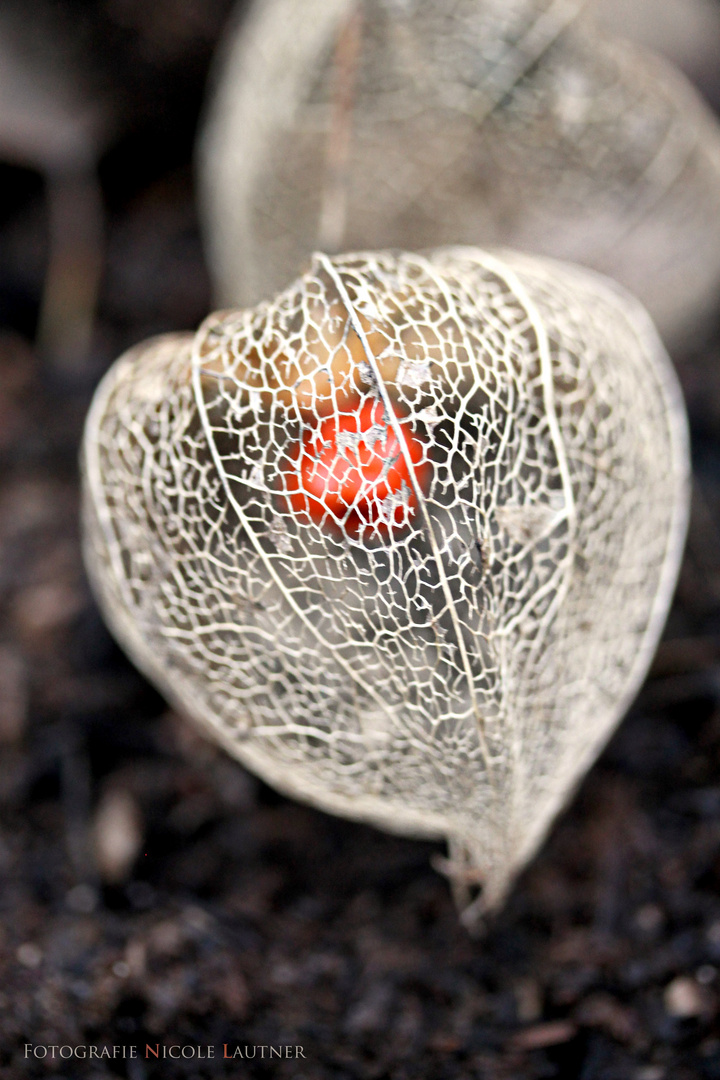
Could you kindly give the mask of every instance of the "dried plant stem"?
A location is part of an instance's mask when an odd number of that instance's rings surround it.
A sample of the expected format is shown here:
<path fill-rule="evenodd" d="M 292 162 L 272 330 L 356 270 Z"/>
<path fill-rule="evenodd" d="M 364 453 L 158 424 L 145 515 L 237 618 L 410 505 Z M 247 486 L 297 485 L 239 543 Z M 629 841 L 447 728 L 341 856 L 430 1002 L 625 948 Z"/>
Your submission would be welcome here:
<path fill-rule="evenodd" d="M 103 263 L 103 220 L 102 197 L 94 167 L 90 165 L 79 165 L 71 168 L 45 171 L 45 176 L 49 221 L 49 254 L 37 334 L 38 348 L 61 373 L 77 372 L 83 367 L 88 355 Z"/>
<path fill-rule="evenodd" d="M 338 252 L 342 245 L 346 224 L 348 197 L 349 167 L 352 136 L 353 109 L 361 47 L 363 19 L 361 5 L 357 3 L 344 23 L 336 45 L 334 61 L 334 97 L 326 151 L 325 180 L 318 231 L 318 245 L 320 249 L 332 253 Z"/>

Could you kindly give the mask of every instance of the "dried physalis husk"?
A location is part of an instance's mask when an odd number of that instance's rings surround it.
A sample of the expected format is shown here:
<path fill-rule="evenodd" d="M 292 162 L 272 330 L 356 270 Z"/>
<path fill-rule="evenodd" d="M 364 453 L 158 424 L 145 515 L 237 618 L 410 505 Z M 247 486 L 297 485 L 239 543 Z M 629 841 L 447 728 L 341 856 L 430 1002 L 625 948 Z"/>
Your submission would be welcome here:
<path fill-rule="evenodd" d="M 588 0 L 587 11 L 607 32 L 628 38 L 664 56 L 683 71 L 702 90 L 715 99 L 720 86 L 718 63 L 720 56 L 720 6 L 716 0 Z"/>
<path fill-rule="evenodd" d="M 451 872 L 461 903 L 469 881 L 483 885 L 479 908 L 496 906 L 628 705 L 645 673 L 667 613 L 685 534 L 688 468 L 684 412 L 670 364 L 646 313 L 621 287 L 580 268 L 511 253 L 490 254 L 471 248 L 409 254 L 315 255 L 311 270 L 270 303 L 211 316 L 196 333 L 155 338 L 122 356 L 102 382 L 88 418 L 84 450 L 86 552 L 89 569 L 108 622 L 133 658 L 177 706 L 198 719 L 229 751 L 279 789 L 330 811 L 409 835 L 448 838 Z"/>
<path fill-rule="evenodd" d="M 582 263 L 619 280 L 645 303 L 667 343 L 674 346 L 699 333 L 716 304 L 720 281 L 720 127 L 687 81 L 664 60 L 598 32 L 591 18 L 600 3 L 572 0 L 342 0 L 255 0 L 227 45 L 201 148 L 205 219 L 216 286 L 223 303 L 250 304 L 276 292 L 303 269 L 311 251 L 399 247 L 410 251 L 441 244 L 501 244 Z"/>

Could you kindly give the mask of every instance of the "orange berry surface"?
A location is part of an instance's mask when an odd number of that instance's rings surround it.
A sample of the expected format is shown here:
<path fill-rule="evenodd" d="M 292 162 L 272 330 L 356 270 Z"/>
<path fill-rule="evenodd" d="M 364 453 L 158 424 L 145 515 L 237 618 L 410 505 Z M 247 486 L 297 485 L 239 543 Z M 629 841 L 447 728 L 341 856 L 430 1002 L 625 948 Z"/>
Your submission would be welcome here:
<path fill-rule="evenodd" d="M 389 534 L 406 528 L 417 513 L 417 496 L 413 479 L 423 493 L 427 492 L 432 472 L 425 443 L 397 413 L 399 437 L 381 402 L 371 400 L 357 410 L 325 418 L 317 427 L 307 430 L 302 438 L 290 448 L 283 470 L 283 487 L 290 507 L 298 520 L 306 524 L 312 522 L 355 539 L 387 538 Z"/>

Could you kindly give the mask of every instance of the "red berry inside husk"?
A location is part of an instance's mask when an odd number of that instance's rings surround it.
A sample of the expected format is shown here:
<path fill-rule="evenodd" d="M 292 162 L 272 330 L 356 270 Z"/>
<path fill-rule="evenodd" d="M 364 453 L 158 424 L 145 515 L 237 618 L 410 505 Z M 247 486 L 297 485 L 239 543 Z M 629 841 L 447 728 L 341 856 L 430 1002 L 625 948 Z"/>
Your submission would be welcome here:
<path fill-rule="evenodd" d="M 424 441 L 413 432 L 409 423 L 398 417 L 400 440 L 382 402 L 369 401 L 358 410 L 328 417 L 290 448 L 283 474 L 285 493 L 292 511 L 304 523 L 310 522 L 341 531 L 352 538 L 377 536 L 383 538 L 408 526 L 417 512 L 417 497 L 411 472 L 421 491 L 427 492 L 431 471 Z"/>

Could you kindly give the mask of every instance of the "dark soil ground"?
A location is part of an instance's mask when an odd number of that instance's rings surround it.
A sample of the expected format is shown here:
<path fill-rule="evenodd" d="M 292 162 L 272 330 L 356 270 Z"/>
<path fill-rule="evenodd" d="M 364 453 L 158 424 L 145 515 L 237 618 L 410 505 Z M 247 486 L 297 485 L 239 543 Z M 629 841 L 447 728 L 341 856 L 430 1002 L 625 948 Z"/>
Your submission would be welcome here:
<path fill-rule="evenodd" d="M 46 257 L 42 182 L 29 170 L 0 165 L 0 287 L 6 328 L 0 336 L 0 1072 L 5 1080 L 40 1077 L 282 1077 L 309 1080 L 577 1078 L 584 1080 L 718 1080 L 720 1072 L 720 338 L 678 361 L 692 419 L 696 481 L 690 540 L 673 613 L 649 680 L 629 715 L 484 938 L 472 940 L 460 926 L 445 881 L 429 867 L 434 846 L 393 838 L 284 800 L 198 736 L 190 724 L 172 713 L 114 645 L 89 594 L 79 551 L 77 448 L 92 387 L 115 354 L 151 332 L 194 326 L 211 305 L 194 208 L 191 149 L 209 57 L 228 7 L 227 0 L 73 2 L 64 6 L 85 45 L 89 77 L 100 78 L 119 119 L 100 166 L 107 217 L 106 267 L 90 361 L 84 370 L 65 374 L 31 349 Z M 136 1058 L 72 1060 L 26 1057 L 26 1046 L 138 1048 Z M 155 1060 L 147 1044 L 161 1056 L 173 1045 L 214 1057 Z M 255 1060 L 223 1058 L 224 1047 L 257 1047 Z M 291 1058 L 269 1057 L 271 1047 L 291 1047 Z"/>

